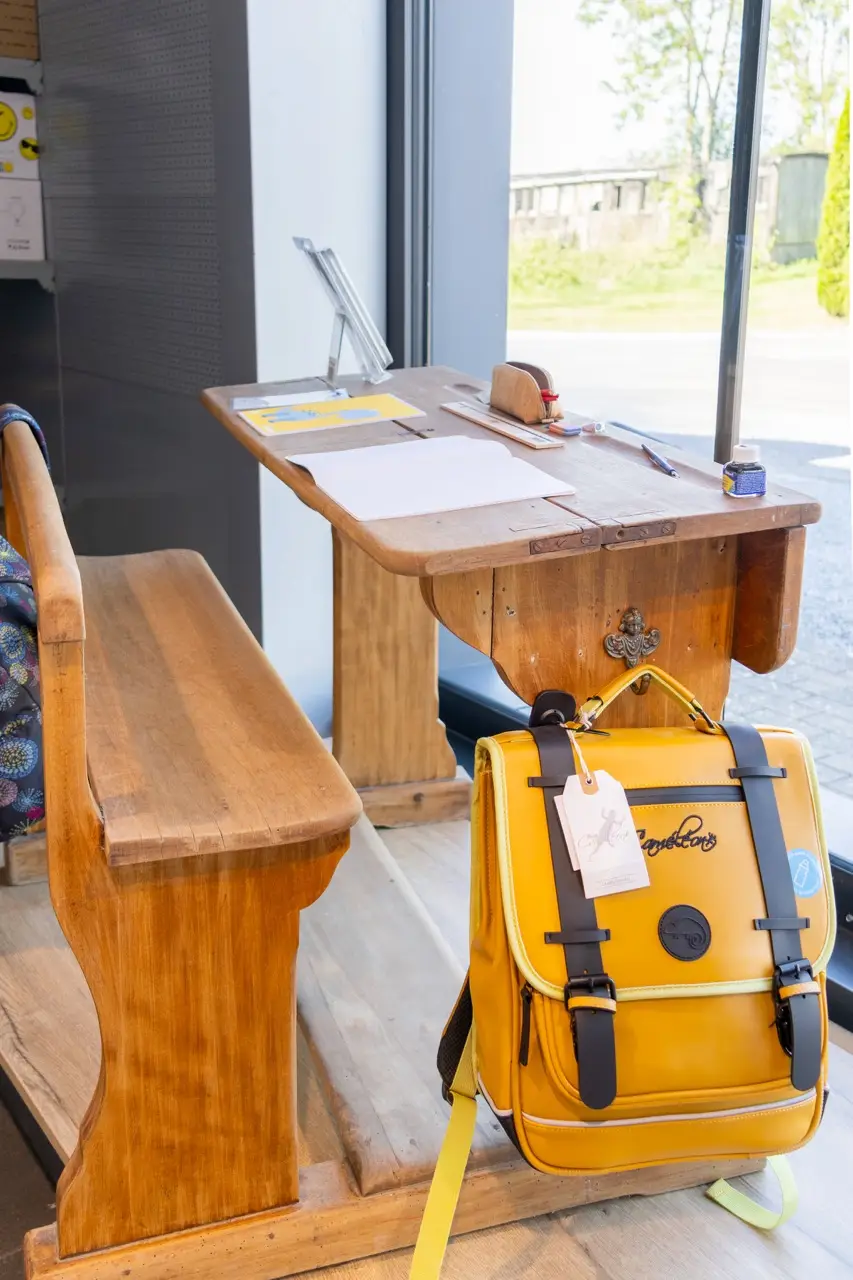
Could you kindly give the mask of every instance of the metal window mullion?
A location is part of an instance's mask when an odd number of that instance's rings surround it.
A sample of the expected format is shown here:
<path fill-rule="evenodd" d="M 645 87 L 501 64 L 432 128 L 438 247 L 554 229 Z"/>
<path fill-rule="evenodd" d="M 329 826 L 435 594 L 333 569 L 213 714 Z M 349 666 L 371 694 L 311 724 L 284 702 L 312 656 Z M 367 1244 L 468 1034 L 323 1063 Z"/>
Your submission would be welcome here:
<path fill-rule="evenodd" d="M 387 122 L 388 148 L 386 340 L 393 354 L 395 367 L 419 366 L 429 362 L 431 251 L 431 192 L 432 154 L 431 141 L 433 0 L 387 0 Z"/>
<path fill-rule="evenodd" d="M 719 370 L 715 446 L 715 460 L 727 462 L 739 437 L 749 289 L 761 131 L 761 124 L 771 0 L 744 0 L 732 167 Z"/>

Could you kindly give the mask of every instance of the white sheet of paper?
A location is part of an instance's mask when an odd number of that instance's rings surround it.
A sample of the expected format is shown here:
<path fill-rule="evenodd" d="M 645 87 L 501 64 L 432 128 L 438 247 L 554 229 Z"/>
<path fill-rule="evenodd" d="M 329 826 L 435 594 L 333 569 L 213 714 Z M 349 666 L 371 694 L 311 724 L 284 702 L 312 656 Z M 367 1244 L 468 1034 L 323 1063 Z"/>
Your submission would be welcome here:
<path fill-rule="evenodd" d="M 349 398 L 349 392 L 344 388 L 307 392 L 296 392 L 278 395 L 250 397 L 234 397 L 231 402 L 231 408 L 235 411 L 251 410 L 260 408 L 281 407 L 293 404 L 301 404 L 321 402 Z"/>
<path fill-rule="evenodd" d="M 286 460 L 309 471 L 318 486 L 357 519 L 363 521 L 407 517 L 575 493 L 574 488 L 512 454 L 504 444 L 459 435 L 336 451 L 289 455 Z"/>
<path fill-rule="evenodd" d="M 570 776 L 567 780 L 558 810 L 569 848 L 573 849 L 581 873 L 585 897 L 593 898 L 650 886 L 648 870 L 625 791 L 619 782 L 604 770 L 598 770 L 593 773 L 598 789 L 593 792 L 585 791 L 577 774 Z"/>

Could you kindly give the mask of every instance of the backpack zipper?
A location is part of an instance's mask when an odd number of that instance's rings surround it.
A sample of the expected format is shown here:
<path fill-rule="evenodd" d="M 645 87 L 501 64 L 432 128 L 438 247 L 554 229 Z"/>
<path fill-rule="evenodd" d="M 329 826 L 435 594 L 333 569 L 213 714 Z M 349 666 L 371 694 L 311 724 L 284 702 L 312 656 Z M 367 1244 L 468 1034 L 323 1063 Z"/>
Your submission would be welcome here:
<path fill-rule="evenodd" d="M 531 1009 L 533 996 L 533 988 L 529 983 L 525 983 L 520 992 L 522 1003 L 521 1028 L 519 1051 L 519 1064 L 523 1066 L 528 1065 L 530 1037 Z"/>

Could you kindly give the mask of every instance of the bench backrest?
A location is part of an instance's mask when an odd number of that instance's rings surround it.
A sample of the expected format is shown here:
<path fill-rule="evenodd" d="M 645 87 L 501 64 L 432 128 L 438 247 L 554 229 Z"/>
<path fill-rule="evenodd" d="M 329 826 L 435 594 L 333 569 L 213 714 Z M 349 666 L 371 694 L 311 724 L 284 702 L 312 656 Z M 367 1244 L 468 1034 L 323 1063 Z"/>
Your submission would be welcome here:
<path fill-rule="evenodd" d="M 85 622 L 80 574 L 52 482 L 38 445 L 28 424 L 17 421 L 9 423 L 0 439 L 0 459 L 7 539 L 29 562 L 38 611 L 39 658 L 44 729 L 45 778 L 49 860 L 75 827 L 98 825 L 98 813 L 89 786 L 86 762 L 86 733 L 84 659 Z"/>

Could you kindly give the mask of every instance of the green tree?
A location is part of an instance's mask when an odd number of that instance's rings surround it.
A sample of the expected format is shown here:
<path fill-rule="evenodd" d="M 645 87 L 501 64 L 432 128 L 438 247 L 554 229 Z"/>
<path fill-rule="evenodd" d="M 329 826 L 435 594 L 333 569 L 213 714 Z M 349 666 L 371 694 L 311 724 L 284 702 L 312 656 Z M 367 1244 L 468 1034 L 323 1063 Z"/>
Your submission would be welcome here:
<path fill-rule="evenodd" d="M 650 103 L 669 103 L 676 152 L 687 161 L 698 191 L 710 160 L 727 156 L 737 77 L 741 3 L 737 0 L 580 0 L 579 17 L 588 24 L 608 23 L 612 30 L 622 79 L 618 85 L 609 86 L 621 101 L 620 117 L 642 120 Z"/>
<path fill-rule="evenodd" d="M 832 143 L 832 132 L 842 104 L 848 73 L 848 0 L 781 0 L 771 9 L 770 44 L 768 59 L 768 86 L 772 105 L 781 109 L 777 114 L 783 118 L 794 108 L 794 116 L 787 128 L 783 127 L 781 139 L 787 149 L 812 149 L 829 150 Z"/>
<path fill-rule="evenodd" d="M 850 173 L 849 116 L 850 96 L 848 91 L 837 129 L 827 175 L 827 182 L 817 243 L 818 268 L 817 287 L 819 302 L 830 315 L 847 316 L 849 311 Z"/>

